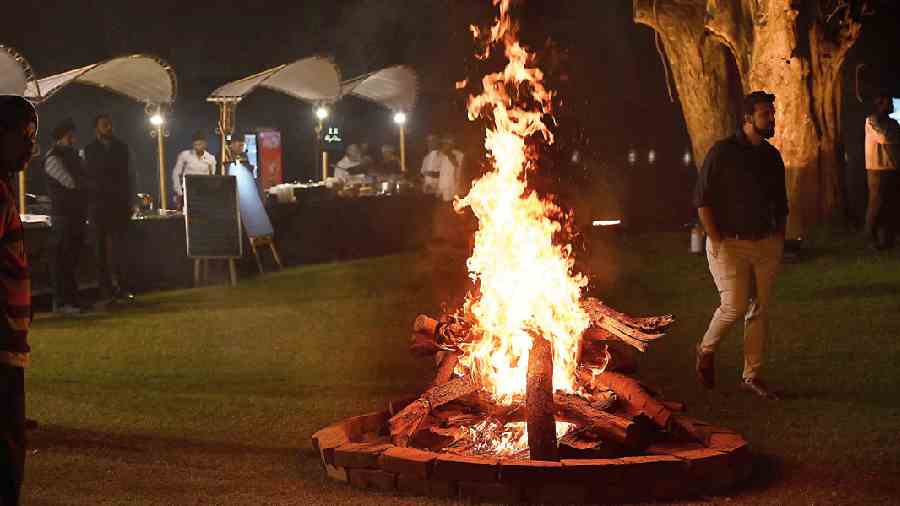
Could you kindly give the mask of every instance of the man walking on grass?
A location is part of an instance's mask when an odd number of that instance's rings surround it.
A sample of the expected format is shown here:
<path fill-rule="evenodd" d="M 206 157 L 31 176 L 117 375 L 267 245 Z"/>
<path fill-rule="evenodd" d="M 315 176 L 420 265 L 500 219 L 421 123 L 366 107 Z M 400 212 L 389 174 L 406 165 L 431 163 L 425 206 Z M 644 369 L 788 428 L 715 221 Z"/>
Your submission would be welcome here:
<path fill-rule="evenodd" d="M 9 180 L 16 173 L 25 170 L 34 152 L 37 129 L 37 115 L 33 106 L 24 98 L 16 96 L 0 96 L 0 302 L 2 309 L 0 316 L 0 506 L 18 506 L 20 499 L 20 492 L 24 474 L 25 448 L 25 404 L 24 369 L 28 363 L 30 349 L 26 339 L 31 319 L 30 280 L 25 248 L 23 229 L 15 197 L 10 189 Z"/>
<path fill-rule="evenodd" d="M 900 154 L 900 124 L 890 116 L 894 109 L 892 98 L 883 94 L 874 100 L 875 110 L 865 121 L 865 160 L 869 193 L 864 234 L 873 241 L 875 248 L 880 250 L 889 249 L 894 246 L 896 230 L 896 214 L 898 194 L 898 169 Z"/>
<path fill-rule="evenodd" d="M 775 96 L 761 91 L 756 91 L 743 98 L 742 124 L 736 135 L 715 143 L 706 157 L 695 191 L 694 202 L 707 235 L 707 256 L 710 270 L 720 295 L 720 303 L 697 349 L 696 373 L 701 384 L 710 389 L 715 385 L 714 353 L 718 344 L 740 318 L 744 318 L 744 363 L 742 388 L 763 398 L 775 400 L 777 396 L 760 377 L 768 334 L 768 326 L 771 289 L 782 260 L 786 219 L 788 213 L 784 164 L 779 151 L 765 140 L 775 136 Z"/>

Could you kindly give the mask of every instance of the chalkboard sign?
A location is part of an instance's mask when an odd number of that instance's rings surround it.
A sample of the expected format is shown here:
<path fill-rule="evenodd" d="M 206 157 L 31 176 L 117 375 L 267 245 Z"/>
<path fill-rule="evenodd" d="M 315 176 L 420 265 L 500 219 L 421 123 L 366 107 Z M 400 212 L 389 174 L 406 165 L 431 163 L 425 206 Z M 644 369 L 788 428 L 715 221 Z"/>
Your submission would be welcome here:
<path fill-rule="evenodd" d="M 187 243 L 187 256 L 194 258 L 240 258 L 242 254 L 242 241 L 240 211 L 237 194 L 237 179 L 232 176 L 206 175 L 184 175 L 185 220 Z"/>
<path fill-rule="evenodd" d="M 241 219 L 248 236 L 253 238 L 270 236 L 274 234 L 273 227 L 263 204 L 257 184 L 252 172 L 252 167 L 238 163 L 231 163 L 228 167 L 228 174 L 236 178 L 238 195 L 240 206 Z"/>

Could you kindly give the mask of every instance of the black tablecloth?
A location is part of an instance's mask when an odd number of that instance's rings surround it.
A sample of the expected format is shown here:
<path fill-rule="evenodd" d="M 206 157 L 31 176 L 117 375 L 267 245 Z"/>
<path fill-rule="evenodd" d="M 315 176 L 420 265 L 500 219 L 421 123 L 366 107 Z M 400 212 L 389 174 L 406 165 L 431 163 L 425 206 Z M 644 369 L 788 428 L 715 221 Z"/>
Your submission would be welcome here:
<path fill-rule="evenodd" d="M 314 199 L 300 199 L 297 203 L 271 205 L 267 209 L 275 230 L 275 243 L 285 266 L 334 261 L 385 255 L 422 248 L 430 236 L 431 220 L 436 201 L 433 197 L 419 194 L 345 198 L 321 195 Z M 132 220 L 121 249 L 126 258 L 125 273 L 133 290 L 144 291 L 191 286 L 193 280 L 193 261 L 186 255 L 184 219 L 179 215 Z M 36 297 L 50 293 L 51 228 L 41 224 L 26 224 L 26 237 L 29 259 L 32 266 L 33 292 Z M 93 247 L 93 232 L 89 226 L 79 270 L 79 283 L 83 289 L 96 286 L 96 272 Z M 239 265 L 242 276 L 254 275 L 257 271 L 249 245 L 245 244 L 245 254 Z M 268 270 L 274 265 L 268 251 L 260 251 Z"/>

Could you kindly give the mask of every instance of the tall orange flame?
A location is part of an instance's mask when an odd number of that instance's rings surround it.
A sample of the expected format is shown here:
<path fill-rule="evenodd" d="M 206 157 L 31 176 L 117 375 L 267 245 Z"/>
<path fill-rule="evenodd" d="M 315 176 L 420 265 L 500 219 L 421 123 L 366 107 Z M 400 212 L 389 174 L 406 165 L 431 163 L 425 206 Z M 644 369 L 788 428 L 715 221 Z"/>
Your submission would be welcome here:
<path fill-rule="evenodd" d="M 578 303 L 588 279 L 574 272 L 571 245 L 554 244 L 553 238 L 563 227 L 554 217 L 562 215 L 559 207 L 526 188 L 526 173 L 535 168 L 536 156 L 526 145 L 526 139 L 539 134 L 546 143 L 553 143 L 553 135 L 542 120 L 551 110 L 552 93 L 544 87 L 542 70 L 532 66 L 534 56 L 519 44 L 509 13 L 509 0 L 492 0 L 499 14 L 482 57 L 487 59 L 492 45 L 502 44 L 507 63 L 503 71 L 484 76 L 482 93 L 469 99 L 468 111 L 470 120 L 485 118 L 493 120 L 493 126 L 486 129 L 485 144 L 492 169 L 475 182 L 466 196 L 453 202 L 457 211 L 470 206 L 478 220 L 473 253 L 467 263 L 470 275 L 478 285 L 477 293 L 470 293 L 464 309 L 474 321 L 481 338 L 463 348 L 460 367 L 476 375 L 498 402 L 511 403 L 525 396 L 528 357 L 532 342 L 531 333 L 538 333 L 552 342 L 554 363 L 553 382 L 557 390 L 574 392 L 578 346 L 582 333 L 589 326 L 589 318 Z"/>

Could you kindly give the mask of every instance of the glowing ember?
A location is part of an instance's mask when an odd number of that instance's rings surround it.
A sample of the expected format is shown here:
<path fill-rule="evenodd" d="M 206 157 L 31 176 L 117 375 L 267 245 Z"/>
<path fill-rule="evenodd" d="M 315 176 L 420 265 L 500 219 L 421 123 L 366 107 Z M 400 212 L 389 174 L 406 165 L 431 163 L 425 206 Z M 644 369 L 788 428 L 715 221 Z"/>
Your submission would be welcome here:
<path fill-rule="evenodd" d="M 473 441 L 473 445 L 466 450 L 470 453 L 477 455 L 488 455 L 512 458 L 529 458 L 529 452 L 527 429 L 527 424 L 523 422 L 513 422 L 502 425 L 496 420 L 486 420 L 472 426 L 462 428 L 464 435 L 463 439 Z M 575 425 L 571 423 L 556 421 L 556 433 L 557 439 L 561 438 L 572 429 Z"/>
<path fill-rule="evenodd" d="M 483 56 L 488 57 L 491 45 L 502 43 L 507 63 L 503 71 L 485 76 L 482 81 L 484 92 L 469 99 L 469 119 L 483 117 L 493 120 L 493 126 L 486 129 L 485 147 L 488 151 L 492 169 L 474 183 L 468 195 L 454 203 L 457 211 L 470 206 L 478 220 L 473 253 L 468 262 L 469 272 L 479 288 L 468 296 L 463 312 L 474 321 L 481 338 L 464 346 L 458 372 L 472 371 L 499 403 L 510 403 L 525 396 L 528 355 L 532 344 L 531 331 L 543 336 L 553 344 L 553 382 L 555 389 L 572 393 L 576 390 L 575 373 L 579 341 L 590 320 L 578 302 L 588 281 L 584 276 L 574 273 L 571 245 L 554 244 L 554 237 L 564 228 L 558 217 L 566 216 L 559 207 L 526 188 L 526 173 L 535 169 L 536 156 L 525 140 L 539 133 L 545 143 L 553 143 L 553 135 L 541 119 L 551 112 L 552 93 L 544 87 L 542 70 L 529 66 L 534 57 L 519 44 L 509 14 L 509 0 L 493 0 L 500 13 Z"/>

